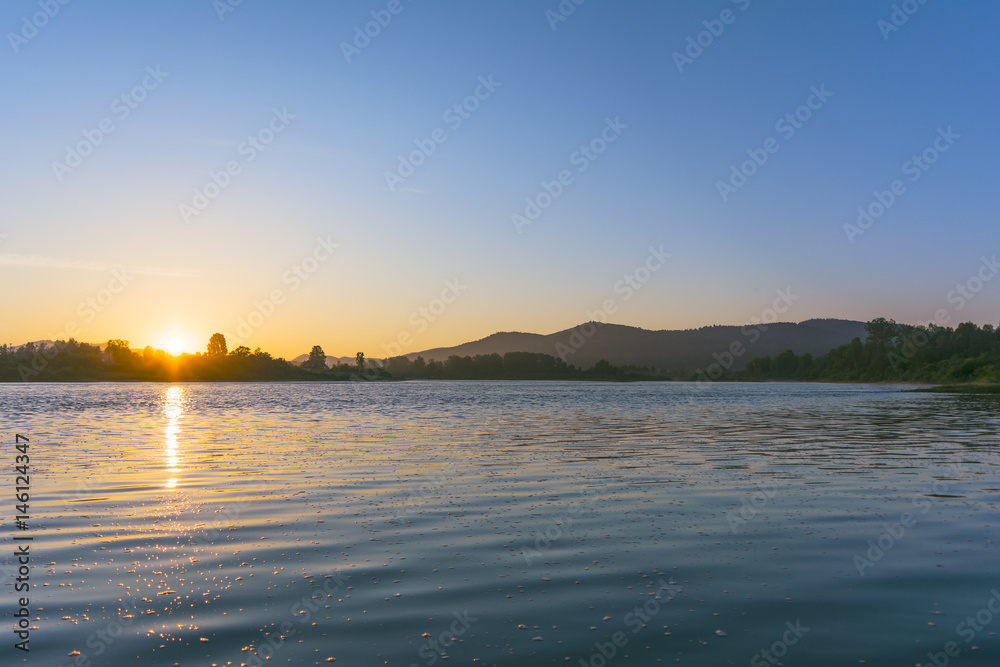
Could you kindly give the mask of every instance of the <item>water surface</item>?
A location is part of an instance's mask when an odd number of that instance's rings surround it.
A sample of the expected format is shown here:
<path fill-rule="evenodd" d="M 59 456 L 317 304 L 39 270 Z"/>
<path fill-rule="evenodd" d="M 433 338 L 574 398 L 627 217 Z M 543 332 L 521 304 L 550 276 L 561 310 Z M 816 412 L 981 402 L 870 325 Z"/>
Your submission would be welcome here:
<path fill-rule="evenodd" d="M 1000 665 L 1000 619 L 987 606 L 1000 584 L 995 528 L 1000 490 L 999 397 L 901 393 L 898 387 L 861 385 L 501 382 L 0 385 L 5 443 L 17 432 L 31 437 L 34 612 L 30 663 L 48 665 L 429 665 L 436 664 L 503 665 L 928 665 L 945 659 L 952 665 Z M 4 533 L 4 556 L 13 552 L 12 529 Z M 7 646 L 3 663 L 24 657 Z"/>

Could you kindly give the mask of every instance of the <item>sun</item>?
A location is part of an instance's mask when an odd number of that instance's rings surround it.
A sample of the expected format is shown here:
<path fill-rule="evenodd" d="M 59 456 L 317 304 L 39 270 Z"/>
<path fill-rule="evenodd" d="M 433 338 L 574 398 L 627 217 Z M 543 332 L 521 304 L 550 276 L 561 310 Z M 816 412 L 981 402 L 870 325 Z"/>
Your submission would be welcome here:
<path fill-rule="evenodd" d="M 183 341 L 175 336 L 166 342 L 165 349 L 170 355 L 177 356 L 183 353 L 185 349 L 185 345 Z"/>

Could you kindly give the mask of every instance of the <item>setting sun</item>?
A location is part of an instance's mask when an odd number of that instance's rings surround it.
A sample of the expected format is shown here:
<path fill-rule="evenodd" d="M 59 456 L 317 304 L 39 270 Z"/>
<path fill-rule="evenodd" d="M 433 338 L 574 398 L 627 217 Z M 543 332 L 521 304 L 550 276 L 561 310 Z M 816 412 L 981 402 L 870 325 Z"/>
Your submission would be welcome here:
<path fill-rule="evenodd" d="M 174 337 L 166 342 L 165 349 L 169 354 L 176 356 L 184 352 L 185 348 L 185 344 L 181 339 Z"/>

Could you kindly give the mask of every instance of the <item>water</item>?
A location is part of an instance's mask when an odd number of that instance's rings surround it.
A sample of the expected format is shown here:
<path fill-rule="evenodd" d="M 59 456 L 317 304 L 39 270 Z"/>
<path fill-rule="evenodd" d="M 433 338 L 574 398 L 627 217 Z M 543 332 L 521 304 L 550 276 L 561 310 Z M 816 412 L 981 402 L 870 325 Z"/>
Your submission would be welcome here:
<path fill-rule="evenodd" d="M 1000 606 L 995 525 L 1000 498 L 999 401 L 993 396 L 910 394 L 888 386 L 776 384 L 625 384 L 534 382 L 409 382 L 385 383 L 0 385 L 6 458 L 14 465 L 13 433 L 30 436 L 32 503 L 28 534 L 33 537 L 31 664 L 50 665 L 519 665 L 997 665 L 1000 659 Z M 13 648 L 13 589 L 4 598 L 4 665 L 25 657 Z M 14 529 L 7 520 L 3 536 L 4 585 L 10 588 Z M 2 495 L 13 505 L 13 474 Z"/>

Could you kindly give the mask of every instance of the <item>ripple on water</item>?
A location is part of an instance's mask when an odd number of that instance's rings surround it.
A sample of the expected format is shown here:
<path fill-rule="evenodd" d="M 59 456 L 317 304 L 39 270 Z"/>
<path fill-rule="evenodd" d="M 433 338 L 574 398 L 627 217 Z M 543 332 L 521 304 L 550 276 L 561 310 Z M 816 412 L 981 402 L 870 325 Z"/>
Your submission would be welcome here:
<path fill-rule="evenodd" d="M 883 385 L 730 385 L 485 382 L 362 384 L 101 384 L 0 387 L 0 406 L 15 428 L 32 436 L 33 494 L 35 641 L 31 649 L 40 664 L 194 664 L 241 665 L 270 655 L 274 664 L 430 665 L 446 655 L 460 665 L 581 664 L 620 633 L 615 659 L 635 664 L 744 665 L 793 626 L 809 628 L 783 659 L 789 664 L 916 664 L 957 636 L 957 623 L 983 608 L 996 584 L 993 522 L 1000 494 L 997 402 L 990 397 L 905 394 Z M 989 626 L 962 648 L 962 664 L 998 664 L 997 627 Z"/>

